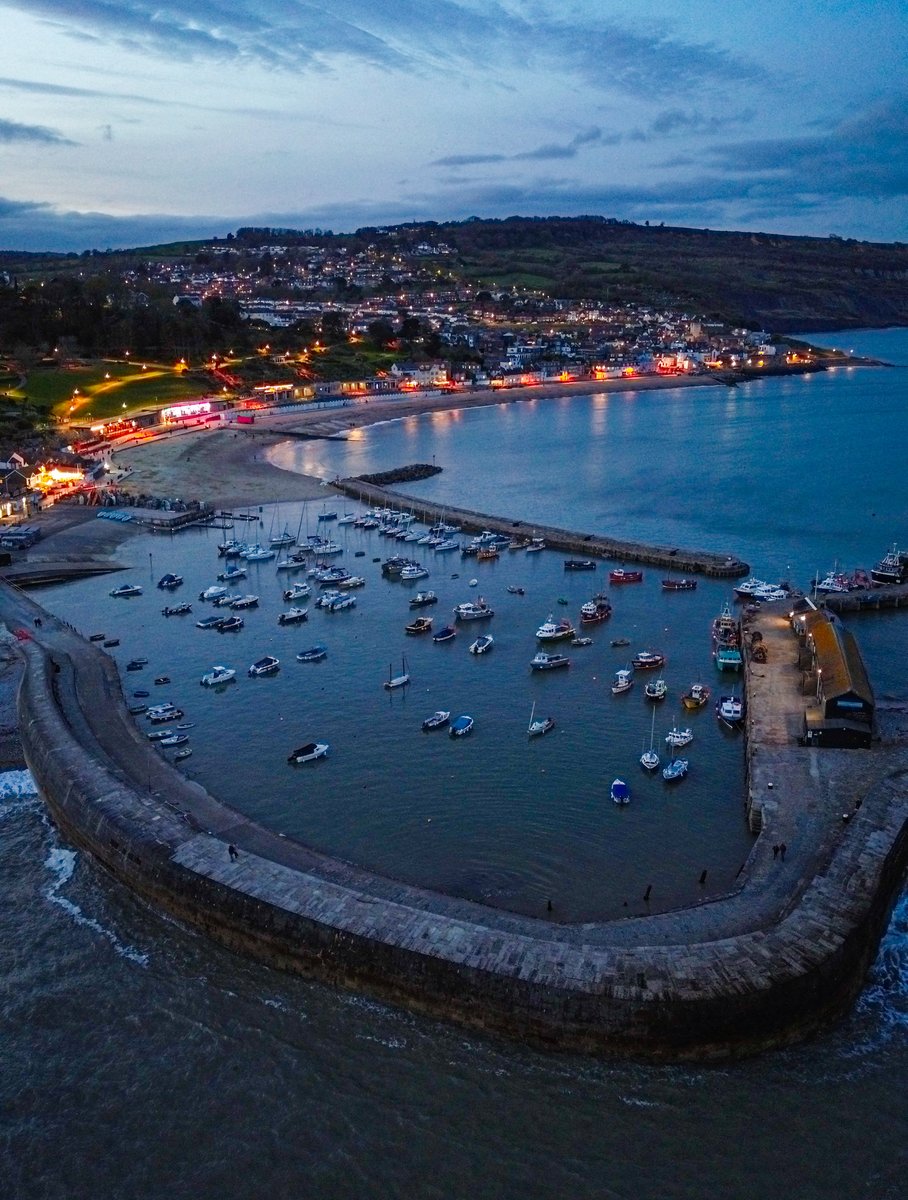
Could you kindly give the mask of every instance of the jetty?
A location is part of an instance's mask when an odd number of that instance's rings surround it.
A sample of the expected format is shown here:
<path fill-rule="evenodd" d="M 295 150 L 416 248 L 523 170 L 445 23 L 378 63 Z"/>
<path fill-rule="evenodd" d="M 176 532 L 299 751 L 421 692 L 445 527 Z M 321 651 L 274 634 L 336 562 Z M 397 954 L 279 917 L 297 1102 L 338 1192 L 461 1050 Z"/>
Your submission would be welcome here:
<path fill-rule="evenodd" d="M 25 758 L 60 833 L 147 901 L 232 948 L 276 967 L 376 995 L 386 1001 L 547 1047 L 660 1060 L 708 1059 L 750 1053 L 807 1037 L 844 1013 L 859 992 L 900 888 L 908 859 L 908 747 L 896 738 L 869 751 L 820 750 L 796 744 L 805 702 L 797 646 L 784 605 L 766 606 L 745 631 L 747 806 L 756 840 L 731 892 L 675 911 L 650 912 L 650 888 L 623 920 L 573 925 L 515 914 L 393 880 L 317 852 L 242 815 L 175 770 L 152 746 L 128 715 L 115 660 L 17 588 L 0 583 L 0 616 L 22 664 L 18 719 Z M 756 664 L 748 652 L 758 631 L 767 654 Z"/>
<path fill-rule="evenodd" d="M 817 599 L 817 604 L 837 613 L 854 613 L 908 607 L 908 582 L 899 585 L 876 586 L 871 589 L 857 590 L 841 593 L 829 593 Z"/>
<path fill-rule="evenodd" d="M 422 500 L 359 478 L 334 479 L 332 487 L 372 507 L 404 508 L 429 525 L 442 520 L 457 524 L 467 531 L 489 530 L 508 537 L 543 538 L 547 547 L 578 557 L 595 557 L 622 562 L 633 562 L 689 574 L 695 573 L 718 578 L 736 578 L 750 574 L 750 566 L 735 556 L 669 546 L 656 546 L 612 538 L 592 533 L 586 534 Z"/>

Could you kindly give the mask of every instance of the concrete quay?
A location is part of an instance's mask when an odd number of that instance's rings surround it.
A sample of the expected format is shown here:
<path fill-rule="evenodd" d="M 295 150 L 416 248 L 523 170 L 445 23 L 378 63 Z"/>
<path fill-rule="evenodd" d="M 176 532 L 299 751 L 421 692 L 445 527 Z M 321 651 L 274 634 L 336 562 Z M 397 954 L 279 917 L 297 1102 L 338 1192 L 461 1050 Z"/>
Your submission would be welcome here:
<path fill-rule="evenodd" d="M 750 573 L 750 565 L 734 556 L 674 547 L 659 547 L 519 521 L 466 509 L 439 505 L 355 478 L 346 478 L 332 481 L 333 488 L 370 506 L 404 509 L 428 524 L 443 520 L 458 524 L 465 530 L 477 532 L 486 529 L 511 537 L 543 537 L 547 547 L 579 557 L 592 557 L 645 564 L 687 574 L 697 573 L 718 578 L 737 578 Z"/>
<path fill-rule="evenodd" d="M 748 664 L 747 796 L 761 829 L 734 893 L 696 907 L 611 922 L 568 925 L 503 912 L 392 880 L 327 857 L 250 821 L 174 770 L 153 748 L 126 712 L 121 683 L 113 659 L 15 588 L 1 584 L 0 615 L 24 667 L 17 709 L 25 757 L 60 832 L 146 900 L 231 947 L 273 965 L 438 1016 L 549 1047 L 661 1060 L 708 1059 L 754 1052 L 806 1037 L 843 1013 L 858 993 L 897 894 L 908 860 L 908 748 L 895 744 L 868 751 L 818 751 L 791 744 L 793 638 L 784 641 L 782 613 L 763 610 L 756 619 L 769 651 L 766 665 Z"/>

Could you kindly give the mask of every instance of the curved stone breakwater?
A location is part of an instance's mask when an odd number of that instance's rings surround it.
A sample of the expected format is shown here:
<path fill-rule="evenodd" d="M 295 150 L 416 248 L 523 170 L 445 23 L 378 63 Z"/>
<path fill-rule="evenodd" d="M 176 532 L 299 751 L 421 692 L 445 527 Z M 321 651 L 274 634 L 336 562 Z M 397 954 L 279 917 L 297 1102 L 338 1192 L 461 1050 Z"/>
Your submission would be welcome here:
<path fill-rule="evenodd" d="M 356 988 L 424 1012 L 552 1047 L 668 1060 L 710 1058 L 752 1052 L 807 1036 L 844 1011 L 857 993 L 883 931 L 908 859 L 908 763 L 904 752 L 806 751 L 789 745 L 766 721 L 758 725 L 748 750 L 750 805 L 757 806 L 762 828 L 734 893 L 698 907 L 620 921 L 572 926 L 518 916 L 397 882 L 326 857 L 251 822 L 181 775 L 156 754 L 127 714 L 115 665 L 108 656 L 12 587 L 0 584 L 0 615 L 25 661 L 18 710 L 25 757 L 60 831 L 141 896 L 238 951 L 334 985 Z M 863 804 L 846 823 L 840 819 L 842 798 L 861 795 Z M 778 860 L 769 842 L 786 839 L 789 853 Z M 772 704 L 772 690 L 765 687 L 761 703 Z"/>
<path fill-rule="evenodd" d="M 660 547 L 538 525 L 465 509 L 432 503 L 353 477 L 333 481 L 332 486 L 368 505 L 376 507 L 404 508 L 420 520 L 430 524 L 441 520 L 455 522 L 468 531 L 488 530 L 511 537 L 541 536 L 549 548 L 584 557 L 594 556 L 625 562 L 634 562 L 687 573 L 696 573 L 719 578 L 736 578 L 750 573 L 750 565 L 734 556 L 674 547 Z"/>

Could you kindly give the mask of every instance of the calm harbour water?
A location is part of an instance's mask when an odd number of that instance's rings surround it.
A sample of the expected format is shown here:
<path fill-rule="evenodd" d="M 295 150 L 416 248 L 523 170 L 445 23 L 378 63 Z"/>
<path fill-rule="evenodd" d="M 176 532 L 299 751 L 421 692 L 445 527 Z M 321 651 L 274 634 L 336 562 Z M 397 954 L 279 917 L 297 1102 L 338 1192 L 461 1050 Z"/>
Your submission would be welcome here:
<path fill-rule="evenodd" d="M 141 906 L 60 841 L 23 777 L 0 777 L 0 864 L 7 889 L 0 916 L 4 1050 L 0 1192 L 15 1197 L 254 1197 L 266 1192 L 336 1196 L 702 1196 L 903 1197 L 908 1053 L 908 904 L 902 900 L 856 1011 L 832 1033 L 796 1049 L 717 1069 L 654 1068 L 547 1057 L 271 972 L 226 953 Z M 357 608 L 284 636 L 265 605 L 237 639 L 194 630 L 177 633 L 154 612 L 164 601 L 146 588 L 147 612 L 168 629 L 167 641 L 136 632 L 137 602 L 113 602 L 94 584 L 44 593 L 50 606 L 84 628 L 121 636 L 123 658 L 142 650 L 174 680 L 167 693 L 192 703 L 193 773 L 258 815 L 354 859 L 443 886 L 528 910 L 551 890 L 582 911 L 604 911 L 651 870 L 679 895 L 700 865 L 729 864 L 749 843 L 741 821 L 739 746 L 720 737 L 711 714 L 699 714 L 689 779 L 674 793 L 633 773 L 650 714 L 638 693 L 615 701 L 607 692 L 617 634 L 668 648 L 670 686 L 709 674 L 707 625 L 726 589 L 702 582 L 696 594 L 662 597 L 654 578 L 615 595 L 615 615 L 558 678 L 533 679 L 524 667 L 535 648 L 532 630 L 550 611 L 575 613 L 592 579 L 562 576 L 559 562 L 451 563 L 428 581 L 449 605 L 482 591 L 496 605 L 494 652 L 478 662 L 466 653 L 467 634 L 446 648 L 405 641 L 403 587 L 378 583 L 368 553 Z M 904 439 L 904 371 L 844 370 L 831 375 L 709 390 L 522 404 L 378 427 L 350 445 L 304 444 L 300 469 L 334 475 L 435 458 L 446 469 L 419 492 L 551 523 L 742 553 L 759 573 L 807 582 L 817 569 L 868 564 L 905 533 L 908 498 L 891 449 Z M 908 630 L 902 613 L 853 622 L 879 696 L 903 699 Z M 195 534 L 135 551 L 137 582 L 187 564 L 188 593 L 213 580 L 212 548 Z M 269 648 L 286 660 L 277 679 L 241 682 L 210 704 L 195 680 L 218 660 L 243 668 Z M 438 706 L 475 712 L 477 733 L 462 745 L 418 733 L 421 717 Z M 908 333 L 867 331 L 832 342 L 908 364 Z M 284 766 L 290 745 L 326 735 L 333 758 L 309 773 Z M 521 734 L 534 698 L 545 699 L 563 728 L 529 749 Z M 621 769 L 640 792 L 625 813 L 602 801 L 601 786 Z M 380 682 L 405 650 L 415 681 L 408 697 L 387 697 Z M 329 660 L 308 668 L 286 659 L 318 639 L 329 643 Z M 503 593 L 509 582 L 526 585 L 523 599 Z M 222 763 L 224 730 L 234 755 Z"/>

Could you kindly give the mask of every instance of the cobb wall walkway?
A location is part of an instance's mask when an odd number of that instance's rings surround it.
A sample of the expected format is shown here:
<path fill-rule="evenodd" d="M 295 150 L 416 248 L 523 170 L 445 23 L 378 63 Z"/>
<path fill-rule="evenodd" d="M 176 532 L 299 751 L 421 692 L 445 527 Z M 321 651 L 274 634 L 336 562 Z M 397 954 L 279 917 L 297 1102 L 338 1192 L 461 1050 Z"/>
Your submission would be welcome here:
<path fill-rule="evenodd" d="M 63 833 L 144 898 L 222 942 L 271 964 L 471 1025 L 554 1047 L 662 1059 L 708 1058 L 750 1052 L 803 1037 L 840 1014 L 856 996 L 887 920 L 908 859 L 908 762 L 905 752 L 808 751 L 786 743 L 783 724 L 750 735 L 749 804 L 772 784 L 773 801 L 759 803 L 761 831 L 734 894 L 684 910 L 598 924 L 563 925 L 495 910 L 372 874 L 275 835 L 223 804 L 159 757 L 126 712 L 120 681 L 112 659 L 10 585 L 1 584 L 0 616 L 25 663 L 18 708 L 25 756 L 50 811 Z M 860 795 L 865 803 L 845 824 L 840 809 Z M 773 856 L 771 844 L 785 840 L 787 856 Z M 778 629 L 781 673 L 789 670 Z M 772 703 L 770 692 L 750 704 Z"/>
<path fill-rule="evenodd" d="M 443 520 L 456 523 L 468 531 L 488 530 L 511 537 L 543 537 L 548 547 L 579 557 L 593 557 L 646 564 L 684 573 L 697 573 L 719 578 L 736 578 L 750 573 L 750 566 L 735 556 L 668 546 L 654 546 L 525 522 L 465 509 L 439 505 L 355 478 L 333 480 L 332 487 L 370 506 L 403 509 L 429 524 Z"/>

